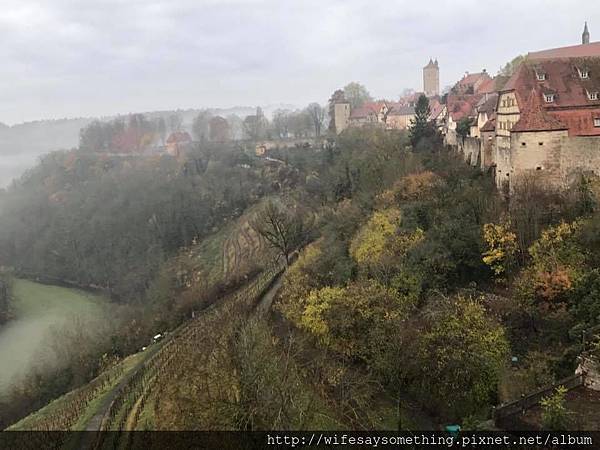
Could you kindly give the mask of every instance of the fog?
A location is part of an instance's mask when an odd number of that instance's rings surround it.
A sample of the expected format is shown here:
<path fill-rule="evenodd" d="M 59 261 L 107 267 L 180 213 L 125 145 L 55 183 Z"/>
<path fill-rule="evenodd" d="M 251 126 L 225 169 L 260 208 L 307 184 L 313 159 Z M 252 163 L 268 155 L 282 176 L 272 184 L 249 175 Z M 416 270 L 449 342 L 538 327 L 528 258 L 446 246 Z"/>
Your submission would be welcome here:
<path fill-rule="evenodd" d="M 82 341 L 99 333 L 106 327 L 107 318 L 101 300 L 94 296 L 67 289 L 19 280 L 15 283 L 15 305 L 16 318 L 0 328 L 0 397 L 5 396 L 13 384 L 21 380 L 35 369 L 51 368 L 61 363 L 62 354 L 84 345 Z"/>

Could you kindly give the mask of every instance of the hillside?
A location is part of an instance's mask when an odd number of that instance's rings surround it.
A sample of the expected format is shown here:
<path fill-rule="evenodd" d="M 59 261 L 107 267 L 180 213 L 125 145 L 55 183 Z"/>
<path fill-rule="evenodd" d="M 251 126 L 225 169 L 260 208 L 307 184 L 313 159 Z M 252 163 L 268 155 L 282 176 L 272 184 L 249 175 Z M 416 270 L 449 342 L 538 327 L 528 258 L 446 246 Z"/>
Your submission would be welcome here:
<path fill-rule="evenodd" d="M 27 217 L 28 210 L 15 205 L 0 247 L 9 260 L 35 264 L 36 270 L 78 275 L 78 280 L 97 283 L 104 274 L 81 248 L 88 238 L 73 226 L 71 234 L 82 242 L 66 240 L 58 249 L 65 210 L 71 221 L 87 217 L 112 217 L 93 232 L 102 237 L 107 260 L 119 262 L 120 255 L 144 256 L 148 269 L 138 281 L 122 269 L 112 272 L 111 289 L 123 286 L 114 299 L 134 309 L 106 350 L 115 364 L 94 373 L 99 379 L 70 393 L 17 426 L 125 430 L 413 429 L 438 429 L 448 422 L 489 429 L 492 408 L 573 375 L 581 352 L 597 352 L 596 335 L 581 330 L 597 330 L 598 222 L 596 180 L 583 179 L 570 190 L 554 191 L 533 181 L 519 185 L 509 200 L 500 194 L 490 178 L 432 141 L 412 150 L 406 134 L 366 128 L 342 133 L 332 148 L 283 150 L 277 166 L 229 147 L 198 152 L 202 172 L 191 176 L 171 159 L 86 160 L 79 154 L 64 154 L 56 162 L 40 169 L 5 199 L 28 198 L 39 206 L 61 191 L 60 201 L 45 214 L 48 225 L 31 251 L 21 243 L 17 259 L 8 236 L 26 241 L 30 230 L 13 226 L 14 217 Z M 68 183 L 93 193 L 87 210 Z M 115 230 L 132 228 L 138 233 L 115 239 Z M 195 216 L 198 197 L 212 203 Z M 161 342 L 147 345 L 158 331 L 169 331 Z M 138 285 L 135 299 L 127 295 L 133 281 Z M 71 258 L 46 259 L 56 251 Z M 110 186 L 112 198 L 98 196 Z M 141 183 L 122 186 L 139 175 Z M 151 255 L 149 243 L 163 250 Z M 52 251 L 39 252 L 46 241 Z M 68 407 L 71 401 L 81 402 L 79 408 Z M 139 239 L 139 247 L 129 245 L 131 239 Z"/>

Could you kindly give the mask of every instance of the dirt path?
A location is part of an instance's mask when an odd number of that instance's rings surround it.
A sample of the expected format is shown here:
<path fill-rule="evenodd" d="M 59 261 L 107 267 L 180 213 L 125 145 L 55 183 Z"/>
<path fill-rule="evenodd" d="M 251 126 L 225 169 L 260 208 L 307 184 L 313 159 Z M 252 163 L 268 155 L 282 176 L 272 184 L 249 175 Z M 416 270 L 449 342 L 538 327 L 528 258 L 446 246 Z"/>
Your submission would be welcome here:
<path fill-rule="evenodd" d="M 86 433 L 82 433 L 82 441 L 79 447 L 89 449 L 93 448 L 97 437 L 97 434 L 101 429 L 102 424 L 113 402 L 117 397 L 122 389 L 150 358 L 159 351 L 162 346 L 155 344 L 146 350 L 146 356 L 139 362 L 120 380 L 118 384 L 109 391 L 99 406 L 97 412 L 88 422 L 85 429 Z"/>
<path fill-rule="evenodd" d="M 85 433 L 82 443 L 81 448 L 93 448 L 98 432 L 102 430 L 102 426 L 112 404 L 129 382 L 135 375 L 161 348 L 167 341 L 174 338 L 179 333 L 172 333 L 163 340 L 161 344 L 151 346 L 146 352 L 145 358 L 134 366 L 119 382 L 119 383 L 108 392 L 98 408 L 97 412 L 89 421 L 86 426 L 85 430 L 92 433 Z M 283 273 L 280 273 L 266 292 L 262 296 L 256 307 L 255 313 L 260 316 L 265 315 L 270 309 L 274 299 L 282 285 L 283 279 Z M 141 396 L 136 402 L 134 407 L 129 416 L 127 421 L 129 426 L 131 426 L 132 420 L 141 400 Z"/>
<path fill-rule="evenodd" d="M 283 283 L 283 276 L 285 271 L 280 274 L 272 284 L 270 288 L 263 295 L 256 308 L 256 313 L 258 316 L 262 316 L 268 313 L 277 294 Z"/>

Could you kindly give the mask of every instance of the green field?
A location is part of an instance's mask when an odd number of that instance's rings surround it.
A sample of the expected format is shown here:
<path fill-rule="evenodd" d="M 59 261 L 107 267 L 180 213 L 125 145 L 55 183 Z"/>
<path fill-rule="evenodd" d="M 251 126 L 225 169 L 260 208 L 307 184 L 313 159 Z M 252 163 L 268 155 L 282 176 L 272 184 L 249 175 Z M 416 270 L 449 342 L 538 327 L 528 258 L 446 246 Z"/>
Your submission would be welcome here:
<path fill-rule="evenodd" d="M 93 325 L 102 323 L 106 320 L 105 298 L 79 290 L 47 285 L 21 279 L 15 279 L 12 305 L 16 318 L 0 328 L 0 396 L 4 394 L 14 380 L 25 374 L 32 365 L 52 358 L 45 347 L 52 333 L 59 333 L 65 325 L 71 325 L 77 321 L 85 325 L 86 332 L 95 332 Z"/>

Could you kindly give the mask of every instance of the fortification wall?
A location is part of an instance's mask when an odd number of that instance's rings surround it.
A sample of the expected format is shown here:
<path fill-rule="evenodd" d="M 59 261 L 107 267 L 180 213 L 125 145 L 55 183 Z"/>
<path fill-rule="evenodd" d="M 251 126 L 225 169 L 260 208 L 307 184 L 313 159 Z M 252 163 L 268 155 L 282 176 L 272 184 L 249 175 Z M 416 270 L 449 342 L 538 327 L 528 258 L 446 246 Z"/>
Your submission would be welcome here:
<path fill-rule="evenodd" d="M 472 166 L 477 167 L 480 163 L 480 145 L 481 141 L 475 137 L 464 137 L 463 144 L 462 148 L 465 161 Z"/>
<path fill-rule="evenodd" d="M 494 158 L 495 153 L 494 138 L 494 132 L 487 131 L 485 132 L 481 132 L 481 142 L 480 146 L 481 158 L 481 162 L 480 166 L 483 171 L 486 171 L 495 163 Z"/>
<path fill-rule="evenodd" d="M 560 161 L 561 171 L 561 175 L 566 183 L 572 183 L 582 173 L 593 173 L 600 176 L 600 137 L 571 137 L 565 139 L 563 144 Z"/>
<path fill-rule="evenodd" d="M 552 131 L 550 132 L 540 132 L 512 133 L 510 153 L 511 175 L 514 181 L 519 177 L 534 173 L 538 177 L 542 178 L 549 183 L 561 185 L 565 183 L 562 170 L 562 155 L 567 142 L 569 138 L 566 131 Z"/>

